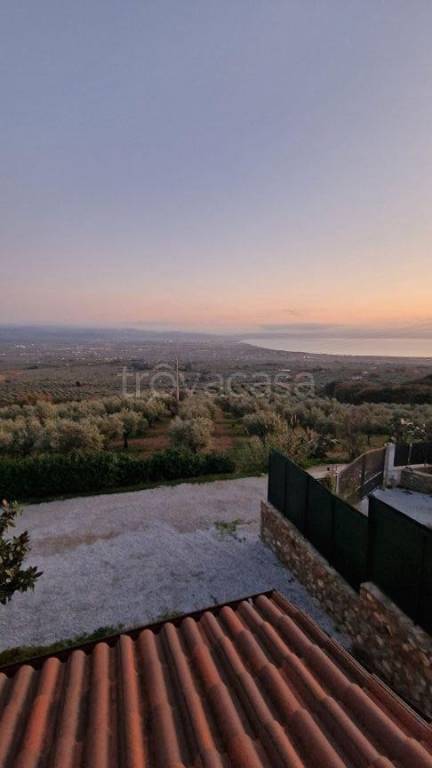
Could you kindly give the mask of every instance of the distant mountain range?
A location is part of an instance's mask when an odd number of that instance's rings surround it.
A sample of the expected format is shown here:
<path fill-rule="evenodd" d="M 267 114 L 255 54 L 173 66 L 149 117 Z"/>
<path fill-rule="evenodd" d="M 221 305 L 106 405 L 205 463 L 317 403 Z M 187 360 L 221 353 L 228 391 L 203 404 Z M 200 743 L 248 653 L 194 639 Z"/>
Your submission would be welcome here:
<path fill-rule="evenodd" d="M 134 328 L 103 328 L 39 325 L 16 326 L 12 325 L 0 325 L 0 343 L 25 343 L 62 342 L 75 343 L 109 341 L 166 341 L 174 340 L 179 342 L 186 341 L 192 342 L 202 340 L 223 340 L 228 341 L 230 337 L 215 334 L 178 331 L 165 331 Z"/>

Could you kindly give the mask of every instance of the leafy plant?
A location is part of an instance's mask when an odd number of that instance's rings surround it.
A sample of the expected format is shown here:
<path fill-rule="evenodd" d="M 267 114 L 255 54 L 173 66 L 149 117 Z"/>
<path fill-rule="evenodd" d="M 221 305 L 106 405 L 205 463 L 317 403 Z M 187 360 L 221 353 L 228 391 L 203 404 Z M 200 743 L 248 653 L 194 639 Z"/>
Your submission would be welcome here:
<path fill-rule="evenodd" d="M 196 477 L 201 475 L 228 474 L 233 472 L 235 468 L 233 460 L 224 454 L 205 454 L 176 449 L 170 449 L 154 453 L 151 457 L 145 459 L 111 452 L 55 454 L 17 459 L 0 458 L 0 473 L 4 490 L 10 498 L 32 499 L 96 492 L 115 488 Z"/>
<path fill-rule="evenodd" d="M 188 419 L 183 419 L 177 416 L 170 428 L 170 436 L 173 446 L 190 450 L 196 453 L 205 449 L 209 446 L 212 430 L 212 424 L 211 420 L 202 416 L 199 416 Z"/>
<path fill-rule="evenodd" d="M 2 500 L 0 510 L 0 603 L 4 605 L 10 601 L 15 592 L 25 592 L 30 589 L 34 589 L 35 582 L 42 574 L 35 566 L 23 567 L 23 561 L 30 548 L 29 533 L 25 531 L 19 535 L 9 538 L 5 535 L 8 529 L 15 526 L 15 520 L 19 510 L 15 504 L 9 505 L 7 501 Z"/>
<path fill-rule="evenodd" d="M 238 526 L 243 522 L 238 518 L 232 521 L 219 521 L 215 522 L 215 526 L 217 530 L 221 536 L 236 536 Z"/>

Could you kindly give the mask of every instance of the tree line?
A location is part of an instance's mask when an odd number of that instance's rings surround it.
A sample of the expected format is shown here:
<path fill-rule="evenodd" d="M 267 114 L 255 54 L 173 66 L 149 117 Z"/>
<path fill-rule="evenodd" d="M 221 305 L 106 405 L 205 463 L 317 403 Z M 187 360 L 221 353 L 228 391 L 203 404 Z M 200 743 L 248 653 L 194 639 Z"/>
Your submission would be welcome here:
<path fill-rule="evenodd" d="M 24 456 L 45 453 L 68 453 L 74 450 L 91 451 L 98 451 L 106 449 L 116 440 L 122 440 L 126 449 L 130 438 L 143 436 L 154 422 L 170 415 L 170 399 L 164 396 L 139 399 L 113 397 L 96 400 L 75 401 L 58 404 L 41 401 L 31 405 L 17 405 L 7 406 L 0 409 L 0 455 Z"/>

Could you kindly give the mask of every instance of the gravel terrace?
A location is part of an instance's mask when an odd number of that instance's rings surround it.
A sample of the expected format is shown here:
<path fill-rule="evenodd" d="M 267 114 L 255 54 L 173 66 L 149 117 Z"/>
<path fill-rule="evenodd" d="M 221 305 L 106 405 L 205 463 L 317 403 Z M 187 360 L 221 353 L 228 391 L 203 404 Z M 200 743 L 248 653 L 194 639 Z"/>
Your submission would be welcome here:
<path fill-rule="evenodd" d="M 15 594 L 10 604 L 0 607 L 0 650 L 19 645 L 45 644 L 91 632 L 102 626 L 139 626 L 176 614 L 198 609 L 276 587 L 293 602 L 308 612 L 328 632 L 346 644 L 346 640 L 337 633 L 332 623 L 300 584 L 259 539 L 259 519 L 260 501 L 266 494 L 266 477 L 160 487 L 149 490 L 81 498 L 30 505 L 25 508 L 17 526 L 18 531 L 28 528 L 33 548 L 28 560 L 44 571 L 33 593 Z"/>

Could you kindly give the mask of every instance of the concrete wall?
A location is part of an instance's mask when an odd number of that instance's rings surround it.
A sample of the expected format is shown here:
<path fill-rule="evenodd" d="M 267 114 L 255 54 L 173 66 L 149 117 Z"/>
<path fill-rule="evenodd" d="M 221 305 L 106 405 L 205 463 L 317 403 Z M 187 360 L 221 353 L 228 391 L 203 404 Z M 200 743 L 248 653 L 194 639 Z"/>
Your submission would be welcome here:
<path fill-rule="evenodd" d="M 289 521 L 267 502 L 261 502 L 261 535 L 264 542 L 269 545 L 283 563 L 290 569 L 342 628 L 353 638 L 353 650 L 362 657 L 370 669 L 380 676 L 398 693 L 428 716 L 432 718 L 432 637 L 417 626 L 404 614 L 372 583 L 362 583 L 359 593 L 355 592 Z"/>

